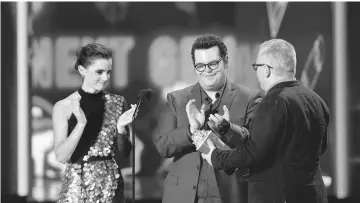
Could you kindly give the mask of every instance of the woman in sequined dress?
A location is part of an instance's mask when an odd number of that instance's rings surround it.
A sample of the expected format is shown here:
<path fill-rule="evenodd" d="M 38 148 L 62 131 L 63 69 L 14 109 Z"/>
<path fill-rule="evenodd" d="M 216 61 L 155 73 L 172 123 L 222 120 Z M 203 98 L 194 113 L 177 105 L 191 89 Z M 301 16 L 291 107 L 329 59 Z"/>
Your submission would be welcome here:
<path fill-rule="evenodd" d="M 112 67 L 112 54 L 111 50 L 102 45 L 93 43 L 85 46 L 78 53 L 75 68 L 81 75 L 83 80 L 81 87 L 75 92 L 64 99 L 57 102 L 54 106 L 53 112 L 54 142 L 54 150 L 57 160 L 62 163 L 67 164 L 62 182 L 62 186 L 59 197 L 58 203 L 72 202 L 77 203 L 104 202 L 108 203 L 115 202 L 124 202 L 124 183 L 118 166 L 114 159 L 115 149 L 127 157 L 131 149 L 131 145 L 129 137 L 131 129 L 130 125 L 132 121 L 136 105 L 132 105 L 129 109 L 123 96 L 108 93 L 103 91 L 108 84 Z"/>

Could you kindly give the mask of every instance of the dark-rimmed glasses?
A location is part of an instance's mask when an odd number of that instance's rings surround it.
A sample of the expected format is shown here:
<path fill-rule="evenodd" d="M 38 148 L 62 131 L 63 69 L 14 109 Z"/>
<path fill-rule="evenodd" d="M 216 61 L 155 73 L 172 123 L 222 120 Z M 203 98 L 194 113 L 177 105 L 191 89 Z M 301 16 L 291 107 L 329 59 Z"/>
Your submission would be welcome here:
<path fill-rule="evenodd" d="M 266 66 L 270 69 L 275 69 L 271 66 L 266 64 L 259 64 L 253 63 L 255 64 L 252 64 L 253 69 L 256 71 L 257 71 L 258 67 L 262 66 Z"/>
<path fill-rule="evenodd" d="M 203 63 L 197 64 L 194 66 L 196 70 L 200 72 L 204 72 L 206 68 L 207 65 L 211 70 L 214 70 L 218 68 L 219 64 L 221 61 L 222 59 L 223 61 L 223 57 L 219 59 L 220 60 L 210 62 L 207 64 L 201 64 Z"/>

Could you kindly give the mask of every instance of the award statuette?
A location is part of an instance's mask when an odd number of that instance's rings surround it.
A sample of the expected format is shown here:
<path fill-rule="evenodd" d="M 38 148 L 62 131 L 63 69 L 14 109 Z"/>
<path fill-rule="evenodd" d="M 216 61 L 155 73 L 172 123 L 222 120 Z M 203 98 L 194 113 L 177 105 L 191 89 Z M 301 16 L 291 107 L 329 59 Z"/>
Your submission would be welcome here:
<path fill-rule="evenodd" d="M 210 150 L 210 149 L 207 143 L 207 139 L 209 139 L 212 141 L 216 148 L 218 148 L 224 150 L 229 150 L 230 148 L 216 135 L 210 130 L 199 130 L 195 132 L 192 137 L 194 145 L 196 146 L 196 150 L 202 153 L 203 153 L 207 154 Z"/>
<path fill-rule="evenodd" d="M 215 146 L 215 147 L 223 150 L 227 150 L 232 149 L 227 145 L 220 139 L 221 135 L 222 135 L 227 132 L 229 128 L 228 123 L 229 122 L 224 122 L 219 125 L 217 125 L 212 121 L 208 121 L 208 126 L 213 130 L 201 130 L 197 131 L 193 134 L 192 139 L 197 151 L 207 154 L 210 150 L 208 145 L 207 144 L 207 139 L 211 140 Z M 244 178 L 248 178 L 250 175 L 250 169 L 248 168 L 234 168 L 225 172 L 229 175 L 233 175 L 232 174 L 237 171 L 238 176 L 242 176 Z M 240 127 L 236 127 L 237 131 L 240 133 L 243 138 L 245 138 L 249 136 L 249 131 L 244 127 L 238 126 Z"/>

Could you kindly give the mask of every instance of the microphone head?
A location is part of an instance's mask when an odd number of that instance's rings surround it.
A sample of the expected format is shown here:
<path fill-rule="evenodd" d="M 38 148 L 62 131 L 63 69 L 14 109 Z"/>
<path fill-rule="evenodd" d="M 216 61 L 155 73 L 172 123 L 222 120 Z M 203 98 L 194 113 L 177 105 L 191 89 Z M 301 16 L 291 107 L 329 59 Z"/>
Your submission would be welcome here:
<path fill-rule="evenodd" d="M 139 95 L 138 93 L 138 98 L 148 100 L 150 99 L 153 93 L 153 90 L 149 88 L 150 89 L 144 89 L 140 90 Z"/>

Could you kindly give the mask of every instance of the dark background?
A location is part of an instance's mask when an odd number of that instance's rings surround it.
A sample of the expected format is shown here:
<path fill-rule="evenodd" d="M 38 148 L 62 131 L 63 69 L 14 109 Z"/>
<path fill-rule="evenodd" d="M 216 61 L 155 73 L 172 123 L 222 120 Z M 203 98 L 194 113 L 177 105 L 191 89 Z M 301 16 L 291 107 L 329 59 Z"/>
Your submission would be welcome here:
<path fill-rule="evenodd" d="M 257 46 L 262 42 L 271 38 L 266 3 L 262 2 L 250 3 L 234 2 L 218 3 L 212 2 L 190 3 L 184 10 L 182 6 L 174 2 L 150 3 L 132 3 L 122 6 L 116 2 L 106 3 L 84 2 L 79 3 L 61 2 L 44 3 L 42 11 L 35 14 L 30 8 L 30 14 L 34 16 L 30 22 L 29 38 L 30 60 L 41 63 L 30 63 L 31 75 L 30 94 L 41 98 L 53 105 L 57 101 L 67 96 L 78 88 L 75 84 L 68 87 L 59 87 L 56 78 L 57 71 L 70 71 L 75 59 L 71 60 L 77 48 L 85 45 L 81 40 L 85 37 L 96 39 L 100 37 L 131 37 L 134 44 L 126 57 L 128 67 L 122 67 L 120 62 L 123 58 L 114 58 L 114 69 L 127 68 L 125 85 L 119 87 L 113 81 L 108 91 L 123 95 L 129 103 L 135 103 L 137 94 L 141 88 L 151 88 L 155 90 L 155 94 L 151 101 L 143 106 L 136 124 L 136 133 L 143 146 L 141 159 L 141 169 L 137 176 L 140 180 L 151 180 L 155 177 L 160 183 L 155 192 L 161 196 L 161 182 L 167 169 L 159 170 L 163 160 L 159 155 L 153 143 L 153 133 L 162 106 L 164 94 L 171 90 L 195 83 L 190 64 L 191 60 L 190 50 L 193 37 L 210 33 L 233 39 L 227 45 L 235 48 L 229 50 L 230 60 L 231 78 L 236 83 L 245 85 L 252 89 L 257 89 L 258 85 L 250 65 L 256 58 Z M 292 43 L 296 49 L 298 62 L 296 77 L 300 79 L 314 43 L 318 36 L 323 36 L 325 57 L 322 69 L 314 89 L 326 102 L 332 111 L 334 111 L 333 93 L 334 89 L 333 60 L 334 55 L 333 44 L 332 3 L 294 3 L 290 2 L 287 6 L 277 37 L 282 38 Z M 16 190 L 16 155 L 13 153 L 16 141 L 16 94 L 16 26 L 14 4 L 1 2 L 1 51 L 2 111 L 1 145 L 2 162 L 1 171 L 2 195 L 13 195 Z M 348 69 L 344 69 L 348 74 L 349 138 L 350 197 L 357 196 L 360 189 L 357 184 L 360 180 L 359 165 L 360 145 L 359 132 L 360 104 L 357 53 L 360 33 L 359 14 L 360 3 L 347 3 Z M 332 124 L 330 133 L 328 149 L 321 159 L 322 175 L 332 177 L 332 185 L 327 189 L 330 197 L 335 196 L 334 160 L 335 132 Z M 31 188 L 35 187 L 36 180 L 44 180 L 44 201 L 53 201 L 53 195 L 47 195 L 49 187 L 59 184 L 61 171 L 45 160 L 44 168 L 58 175 L 51 176 L 44 173 L 40 176 L 36 175 L 33 161 L 31 165 Z M 31 138 L 52 128 L 45 123 L 51 118 L 51 112 L 47 112 L 41 104 L 32 104 L 43 110 L 41 118 L 33 118 Z M 80 45 L 68 50 L 58 49 L 57 40 L 66 37 L 74 37 Z M 164 51 L 158 53 L 151 48 L 155 40 L 167 37 L 174 45 L 164 44 Z M 151 61 L 162 61 L 168 64 L 158 75 L 153 73 Z M 35 48 L 43 38 L 49 38 L 51 54 L 46 55 L 45 47 Z M 38 81 L 47 77 L 51 77 L 49 85 L 45 87 Z M 68 60 L 59 62 L 61 51 L 67 51 Z M 129 160 L 119 159 L 122 169 L 130 165 Z M 33 191 L 28 198 L 38 201 Z M 76 73 L 66 73 L 72 77 L 77 78 Z M 148 188 L 143 186 L 142 190 L 151 190 L 151 183 Z M 310 64 L 309 75 L 314 75 Z M 47 75 L 42 72 L 51 70 L 51 74 Z M 182 42 L 189 37 L 189 43 Z M 42 65 L 42 59 L 49 63 Z M 173 56 L 168 50 L 174 50 Z M 112 80 L 119 79 L 113 75 Z M 130 43 L 129 39 L 123 42 Z M 102 13 L 100 7 L 104 9 Z"/>

